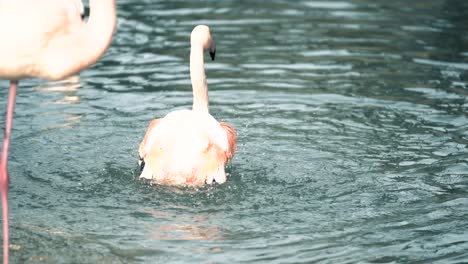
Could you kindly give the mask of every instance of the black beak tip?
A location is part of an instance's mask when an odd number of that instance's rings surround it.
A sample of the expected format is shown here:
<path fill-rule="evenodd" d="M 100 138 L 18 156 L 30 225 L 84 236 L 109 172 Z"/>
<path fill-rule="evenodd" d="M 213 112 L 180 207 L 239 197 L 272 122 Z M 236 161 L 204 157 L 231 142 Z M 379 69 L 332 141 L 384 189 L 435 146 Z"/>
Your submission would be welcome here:
<path fill-rule="evenodd" d="M 90 13 L 90 8 L 88 7 L 84 7 L 83 13 L 81 15 L 82 20 L 83 20 L 88 17 L 89 17 Z"/>
<path fill-rule="evenodd" d="M 210 51 L 209 53 L 212 60 L 213 62 L 215 59 L 215 57 L 216 51 L 211 51 L 213 52 Z"/>

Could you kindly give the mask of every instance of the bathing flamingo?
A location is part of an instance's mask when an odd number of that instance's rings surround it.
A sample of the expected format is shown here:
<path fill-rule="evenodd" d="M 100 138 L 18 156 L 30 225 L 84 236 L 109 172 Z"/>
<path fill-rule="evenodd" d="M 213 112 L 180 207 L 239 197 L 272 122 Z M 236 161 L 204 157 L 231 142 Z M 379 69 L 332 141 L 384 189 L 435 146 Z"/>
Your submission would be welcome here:
<path fill-rule="evenodd" d="M 194 28 L 191 34 L 190 71 L 193 93 L 193 110 L 180 110 L 169 113 L 163 118 L 153 120 L 150 124 L 144 138 L 139 147 L 141 178 L 149 179 L 156 183 L 178 185 L 195 185 L 210 184 L 214 181 L 223 184 L 226 180 L 225 168 L 226 164 L 233 156 L 236 149 L 236 136 L 233 127 L 223 122 L 217 122 L 213 116 L 209 114 L 208 105 L 208 91 L 204 67 L 204 50 L 208 49 L 213 60 L 215 56 L 215 44 L 211 36 L 209 26 L 199 25 Z"/>
<path fill-rule="evenodd" d="M 90 0 L 90 7 L 91 13 L 87 22 L 82 20 L 81 13 L 83 6 L 81 0 L 0 0 L 0 34 L 2 38 L 0 44 L 0 78 L 10 80 L 10 86 L 5 124 L 5 133 L 2 148 L 0 168 L 0 188 L 2 204 L 3 230 L 3 262 L 8 264 L 8 175 L 7 164 L 14 107 L 18 80 L 31 77 L 53 80 L 63 79 L 80 71 L 95 63 L 106 50 L 110 44 L 116 23 L 116 15 L 115 0 Z"/>

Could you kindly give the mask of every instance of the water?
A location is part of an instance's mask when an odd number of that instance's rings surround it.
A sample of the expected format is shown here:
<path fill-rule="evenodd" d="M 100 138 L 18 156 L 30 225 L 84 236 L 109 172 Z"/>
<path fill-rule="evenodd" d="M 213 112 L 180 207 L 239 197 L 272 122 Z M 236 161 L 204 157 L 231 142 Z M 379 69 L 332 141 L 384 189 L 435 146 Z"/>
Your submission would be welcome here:
<path fill-rule="evenodd" d="M 349 263 L 468 263 L 468 34 L 468 4 L 465 0 L 389 1 L 354 0 L 350 1 L 130 1 L 118 0 L 118 31 L 110 49 L 99 63 L 76 78 L 59 83 L 31 80 L 21 82 L 15 116 L 10 160 L 11 258 L 14 263 Z M 133 178 L 137 171 L 137 148 L 151 119 L 192 105 L 188 64 L 190 30 L 199 22 L 210 25 L 217 42 L 217 61 L 206 63 L 212 114 L 219 120 L 232 124 L 238 131 L 239 150 L 228 170 L 231 175 L 226 184 L 197 188 L 153 186 Z M 1 90 L 1 106 L 4 110 L 7 92 L 5 88 Z"/>

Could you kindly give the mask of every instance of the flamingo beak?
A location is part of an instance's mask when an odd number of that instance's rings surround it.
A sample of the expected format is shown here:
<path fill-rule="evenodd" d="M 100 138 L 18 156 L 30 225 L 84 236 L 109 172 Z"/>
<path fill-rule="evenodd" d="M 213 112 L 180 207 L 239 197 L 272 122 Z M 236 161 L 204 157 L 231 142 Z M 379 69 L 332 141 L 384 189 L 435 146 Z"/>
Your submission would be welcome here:
<path fill-rule="evenodd" d="M 216 52 L 216 51 L 215 49 L 212 53 L 211 50 L 209 53 L 212 60 L 213 61 L 214 61 Z"/>
<path fill-rule="evenodd" d="M 213 61 L 214 61 L 216 52 L 216 47 L 214 39 L 212 39 L 211 44 L 209 49 L 209 53 L 212 60 Z"/>
<path fill-rule="evenodd" d="M 143 158 L 140 157 L 138 162 L 140 170 L 140 174 L 142 172 L 145 166 L 145 162 Z"/>

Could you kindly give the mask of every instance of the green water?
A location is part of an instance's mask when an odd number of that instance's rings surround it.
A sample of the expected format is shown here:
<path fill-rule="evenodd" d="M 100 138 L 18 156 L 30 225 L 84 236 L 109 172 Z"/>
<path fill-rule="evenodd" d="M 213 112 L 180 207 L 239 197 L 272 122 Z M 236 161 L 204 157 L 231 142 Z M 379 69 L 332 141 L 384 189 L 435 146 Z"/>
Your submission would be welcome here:
<path fill-rule="evenodd" d="M 31 80 L 21 82 L 16 108 L 10 157 L 11 263 L 468 263 L 468 33 L 468 4 L 465 0 L 389 1 L 354 0 L 350 1 L 187 1 L 154 1 L 118 0 L 118 29 L 110 49 L 96 66 L 82 73 L 80 78 L 59 83 Z M 234 126 L 238 134 L 238 151 L 228 171 L 231 175 L 226 184 L 195 189 L 148 185 L 133 178 L 137 173 L 138 146 L 150 121 L 173 110 L 191 107 L 191 88 L 189 78 L 189 36 L 193 26 L 201 23 L 210 25 L 217 45 L 216 61 L 206 63 L 212 115 Z M 1 110 L 5 107 L 8 82 L 2 81 L 1 98 Z"/>

